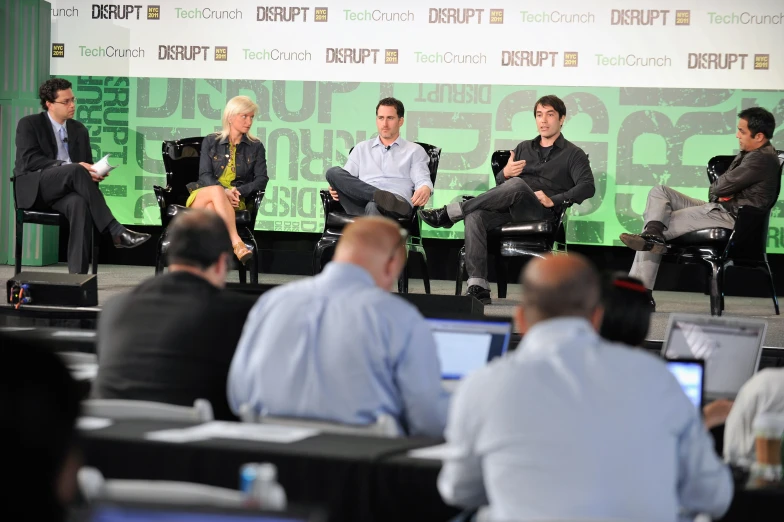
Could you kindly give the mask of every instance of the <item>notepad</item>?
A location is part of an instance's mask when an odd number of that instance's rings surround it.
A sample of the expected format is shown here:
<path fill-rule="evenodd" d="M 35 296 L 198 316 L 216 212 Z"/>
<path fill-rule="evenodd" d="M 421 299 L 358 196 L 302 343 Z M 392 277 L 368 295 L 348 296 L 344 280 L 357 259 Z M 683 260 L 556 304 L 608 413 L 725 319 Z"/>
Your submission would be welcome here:
<path fill-rule="evenodd" d="M 106 176 L 109 172 L 116 168 L 115 166 L 111 166 L 108 161 L 109 157 L 109 153 L 103 157 L 103 158 L 93 165 L 93 169 L 95 173 L 102 177 Z"/>

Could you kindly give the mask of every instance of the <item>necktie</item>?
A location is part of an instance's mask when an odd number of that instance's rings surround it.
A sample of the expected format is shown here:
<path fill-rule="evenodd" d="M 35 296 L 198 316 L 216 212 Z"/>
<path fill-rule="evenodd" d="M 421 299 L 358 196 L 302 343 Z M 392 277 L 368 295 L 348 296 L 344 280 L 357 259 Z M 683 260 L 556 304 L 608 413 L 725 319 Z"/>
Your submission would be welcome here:
<path fill-rule="evenodd" d="M 58 145 L 58 160 L 64 161 L 66 163 L 71 163 L 68 146 L 67 140 L 67 136 L 64 127 L 60 127 L 59 131 L 59 135 L 60 139 Z"/>

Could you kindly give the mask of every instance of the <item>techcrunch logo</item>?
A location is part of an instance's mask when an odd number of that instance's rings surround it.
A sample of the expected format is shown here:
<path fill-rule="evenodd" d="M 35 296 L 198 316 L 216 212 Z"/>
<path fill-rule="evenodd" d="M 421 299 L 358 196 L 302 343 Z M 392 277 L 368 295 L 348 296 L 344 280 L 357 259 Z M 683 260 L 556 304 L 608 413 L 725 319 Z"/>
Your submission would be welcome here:
<path fill-rule="evenodd" d="M 79 11 L 75 6 L 68 8 L 60 8 L 56 9 L 54 8 L 50 8 L 51 16 L 56 18 L 61 17 L 69 18 L 74 17 L 78 17 Z"/>
<path fill-rule="evenodd" d="M 715 12 L 708 12 L 709 22 L 711 24 L 742 25 L 781 25 L 784 21 L 784 12 L 772 15 L 764 15 L 752 14 L 748 12 L 744 12 L 739 14 L 735 13 L 722 14 Z"/>
<path fill-rule="evenodd" d="M 128 48 L 122 49 L 113 46 L 90 48 L 80 44 L 80 56 L 96 58 L 98 57 L 113 58 L 145 58 L 145 51 L 140 47 L 133 49 Z"/>
<path fill-rule="evenodd" d="M 417 51 L 415 53 L 415 63 L 444 64 L 452 65 L 453 64 L 487 64 L 487 57 L 484 53 L 470 54 L 456 54 L 449 51 L 445 52 L 426 53 Z"/>
<path fill-rule="evenodd" d="M 596 54 L 597 61 L 597 65 L 601 66 L 616 67 L 672 67 L 672 60 L 669 56 L 651 57 L 641 57 L 631 54 L 624 56 L 620 55 L 612 56 L 608 56 L 600 54 Z"/>
<path fill-rule="evenodd" d="M 182 19 L 229 19 L 234 20 L 243 18 L 242 12 L 238 9 L 231 11 L 216 11 L 210 8 L 206 8 L 200 9 L 196 8 L 190 9 L 175 7 L 175 18 Z"/>
<path fill-rule="evenodd" d="M 307 51 L 282 51 L 278 49 L 273 49 L 269 50 L 265 49 L 259 50 L 253 50 L 245 48 L 243 50 L 245 60 L 276 61 L 311 61 L 312 57 L 311 53 Z"/>
<path fill-rule="evenodd" d="M 359 48 L 326 48 L 326 63 L 355 64 L 361 64 L 370 63 L 375 64 L 379 63 L 378 53 L 381 49 Z M 398 49 L 385 49 L 383 59 L 383 64 L 397 64 L 399 57 Z"/>
<path fill-rule="evenodd" d="M 428 23 L 433 24 L 482 24 L 483 13 L 487 10 L 483 8 L 429 8 Z M 485 20 L 492 24 L 503 24 L 503 9 L 489 9 L 488 16 L 485 16 Z"/>
<path fill-rule="evenodd" d="M 145 6 L 141 5 L 127 4 L 120 5 L 116 4 L 92 4 L 92 10 L 91 15 L 92 19 L 117 20 L 143 19 L 152 20 L 160 20 L 160 5 L 149 5 Z"/>
<path fill-rule="evenodd" d="M 594 14 L 590 12 L 582 13 L 562 13 L 558 11 L 544 12 L 540 12 L 520 11 L 523 23 L 545 23 L 568 24 L 592 24 L 596 22 L 596 18 Z"/>
<path fill-rule="evenodd" d="M 355 11 L 348 9 L 344 9 L 345 20 L 349 21 L 370 22 L 414 22 L 414 13 L 410 11 L 404 12 L 384 12 L 380 10 L 368 11 Z"/>
<path fill-rule="evenodd" d="M 188 46 L 182 45 L 158 45 L 158 59 L 170 61 L 207 61 L 209 54 L 210 46 L 204 46 L 192 45 Z M 228 57 L 228 48 L 225 46 L 215 46 L 213 56 L 213 61 L 227 61 Z"/>

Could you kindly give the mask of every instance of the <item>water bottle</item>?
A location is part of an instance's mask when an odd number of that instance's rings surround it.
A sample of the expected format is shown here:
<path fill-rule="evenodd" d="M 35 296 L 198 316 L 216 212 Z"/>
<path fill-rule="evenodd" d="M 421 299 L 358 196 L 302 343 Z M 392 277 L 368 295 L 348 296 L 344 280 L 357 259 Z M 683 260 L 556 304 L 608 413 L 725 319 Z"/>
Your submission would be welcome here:
<path fill-rule="evenodd" d="M 255 505 L 261 509 L 270 510 L 285 510 L 287 503 L 285 491 L 281 485 L 277 481 L 277 469 L 272 463 L 250 463 L 242 466 L 240 474 L 240 489 L 248 498 Z"/>

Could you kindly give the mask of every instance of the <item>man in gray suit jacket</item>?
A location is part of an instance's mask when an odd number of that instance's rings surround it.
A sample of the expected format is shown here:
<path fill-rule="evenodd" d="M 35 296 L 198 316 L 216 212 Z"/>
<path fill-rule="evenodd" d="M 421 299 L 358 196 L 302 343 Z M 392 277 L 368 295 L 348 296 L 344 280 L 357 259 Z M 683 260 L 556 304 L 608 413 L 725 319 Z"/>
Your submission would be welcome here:
<path fill-rule="evenodd" d="M 54 210 L 64 215 L 69 223 L 68 265 L 70 273 L 87 273 L 90 253 L 89 239 L 94 225 L 102 232 L 107 231 L 113 236 L 115 248 L 133 248 L 147 241 L 151 235 L 131 231 L 116 222 L 97 184 L 105 178 L 94 171 L 89 134 L 85 126 L 74 119 L 76 101 L 69 80 L 54 78 L 43 83 L 39 89 L 39 96 L 44 112 L 24 117 L 18 122 L 16 136 L 16 159 L 14 171 L 16 203 L 20 209 Z"/>

